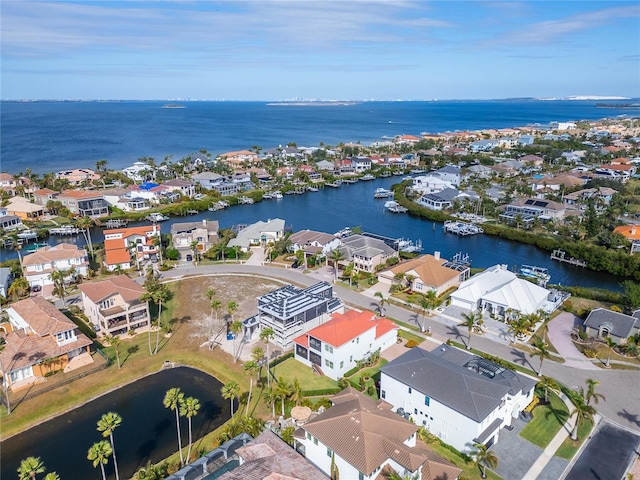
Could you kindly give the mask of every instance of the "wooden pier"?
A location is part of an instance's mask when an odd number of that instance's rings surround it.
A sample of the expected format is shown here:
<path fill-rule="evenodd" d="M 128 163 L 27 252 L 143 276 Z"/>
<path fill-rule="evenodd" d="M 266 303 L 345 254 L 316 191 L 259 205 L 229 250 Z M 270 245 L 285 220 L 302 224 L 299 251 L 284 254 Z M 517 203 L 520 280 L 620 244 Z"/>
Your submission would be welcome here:
<path fill-rule="evenodd" d="M 552 260 L 556 260 L 565 263 L 576 266 L 585 267 L 587 266 L 587 261 L 579 259 L 573 257 L 567 258 L 565 252 L 558 249 L 553 251 L 550 257 Z"/>

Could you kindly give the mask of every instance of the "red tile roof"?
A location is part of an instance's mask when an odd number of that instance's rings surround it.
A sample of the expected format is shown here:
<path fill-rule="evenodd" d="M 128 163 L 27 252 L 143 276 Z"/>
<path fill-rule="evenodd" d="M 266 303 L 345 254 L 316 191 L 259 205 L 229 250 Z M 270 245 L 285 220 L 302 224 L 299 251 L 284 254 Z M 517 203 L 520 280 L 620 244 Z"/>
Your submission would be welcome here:
<path fill-rule="evenodd" d="M 337 313 L 332 314 L 332 319 L 325 323 L 307 332 L 303 337 L 312 336 L 335 347 L 338 347 L 348 342 L 372 328 L 376 328 L 376 338 L 389 331 L 398 328 L 394 323 L 387 319 L 377 317 L 373 312 L 367 311 L 360 312 L 355 310 L 349 310 L 343 314 Z M 309 342 L 299 337 L 294 340 L 294 342 L 304 345 L 303 341 Z"/>

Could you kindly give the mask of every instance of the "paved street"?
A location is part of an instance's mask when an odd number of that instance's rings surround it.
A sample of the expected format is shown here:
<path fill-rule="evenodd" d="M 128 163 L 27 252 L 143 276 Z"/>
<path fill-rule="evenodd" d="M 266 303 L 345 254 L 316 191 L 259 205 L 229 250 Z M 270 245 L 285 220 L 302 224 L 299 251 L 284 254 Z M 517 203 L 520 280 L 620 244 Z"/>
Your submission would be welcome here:
<path fill-rule="evenodd" d="M 599 381 L 598 391 L 606 396 L 606 401 L 601 401 L 597 408 L 600 414 L 612 421 L 632 430 L 640 432 L 640 371 L 609 369 L 585 370 L 547 360 L 543 367 L 544 373 L 573 388 L 585 385 L 586 379 L 591 378 Z M 251 273 L 279 278 L 291 282 L 307 286 L 322 280 L 332 281 L 332 268 L 324 267 L 308 275 L 296 269 L 287 269 L 261 266 L 225 264 L 216 266 L 184 267 L 161 273 L 163 278 L 174 278 L 187 275 L 223 273 Z M 472 346 L 480 350 L 535 370 L 539 363 L 537 358 L 533 359 L 522 351 L 513 348 L 489 334 L 480 336 L 476 335 L 472 336 Z M 467 330 L 463 327 L 458 328 L 452 318 L 436 317 L 426 319 L 426 327 L 431 327 L 434 338 L 444 341 L 451 339 L 465 343 L 467 338 Z M 363 309 L 374 309 L 377 305 L 377 298 L 372 298 L 336 284 L 335 289 L 336 294 L 351 306 Z M 422 313 L 391 305 L 385 306 L 387 316 L 409 324 L 418 325 L 418 321 L 422 321 Z"/>

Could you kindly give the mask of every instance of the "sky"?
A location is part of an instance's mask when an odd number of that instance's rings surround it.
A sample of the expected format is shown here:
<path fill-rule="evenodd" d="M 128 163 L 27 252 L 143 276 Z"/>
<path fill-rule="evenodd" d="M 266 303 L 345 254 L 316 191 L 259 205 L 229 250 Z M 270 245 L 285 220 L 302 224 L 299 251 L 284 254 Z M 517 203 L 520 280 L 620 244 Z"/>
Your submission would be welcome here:
<path fill-rule="evenodd" d="M 0 0 L 1 94 L 3 100 L 32 99 L 296 100 L 388 100 L 489 99 L 523 97 L 557 98 L 578 95 L 640 97 L 640 3 L 636 1 L 382 1 L 333 0 L 313 1 L 236 0 L 222 1 L 56 1 Z"/>

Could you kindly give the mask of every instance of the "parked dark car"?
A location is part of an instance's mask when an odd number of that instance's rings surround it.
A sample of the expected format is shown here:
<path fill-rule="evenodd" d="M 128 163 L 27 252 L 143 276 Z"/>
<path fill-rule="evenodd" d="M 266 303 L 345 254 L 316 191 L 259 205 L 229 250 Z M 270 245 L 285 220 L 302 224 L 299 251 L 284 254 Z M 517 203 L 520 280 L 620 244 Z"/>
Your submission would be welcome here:
<path fill-rule="evenodd" d="M 31 292 L 40 292 L 41 290 L 41 286 L 39 285 L 34 285 L 32 286 L 31 287 Z"/>
<path fill-rule="evenodd" d="M 294 269 L 298 268 L 299 264 L 299 260 L 297 259 L 292 263 L 291 267 Z"/>

